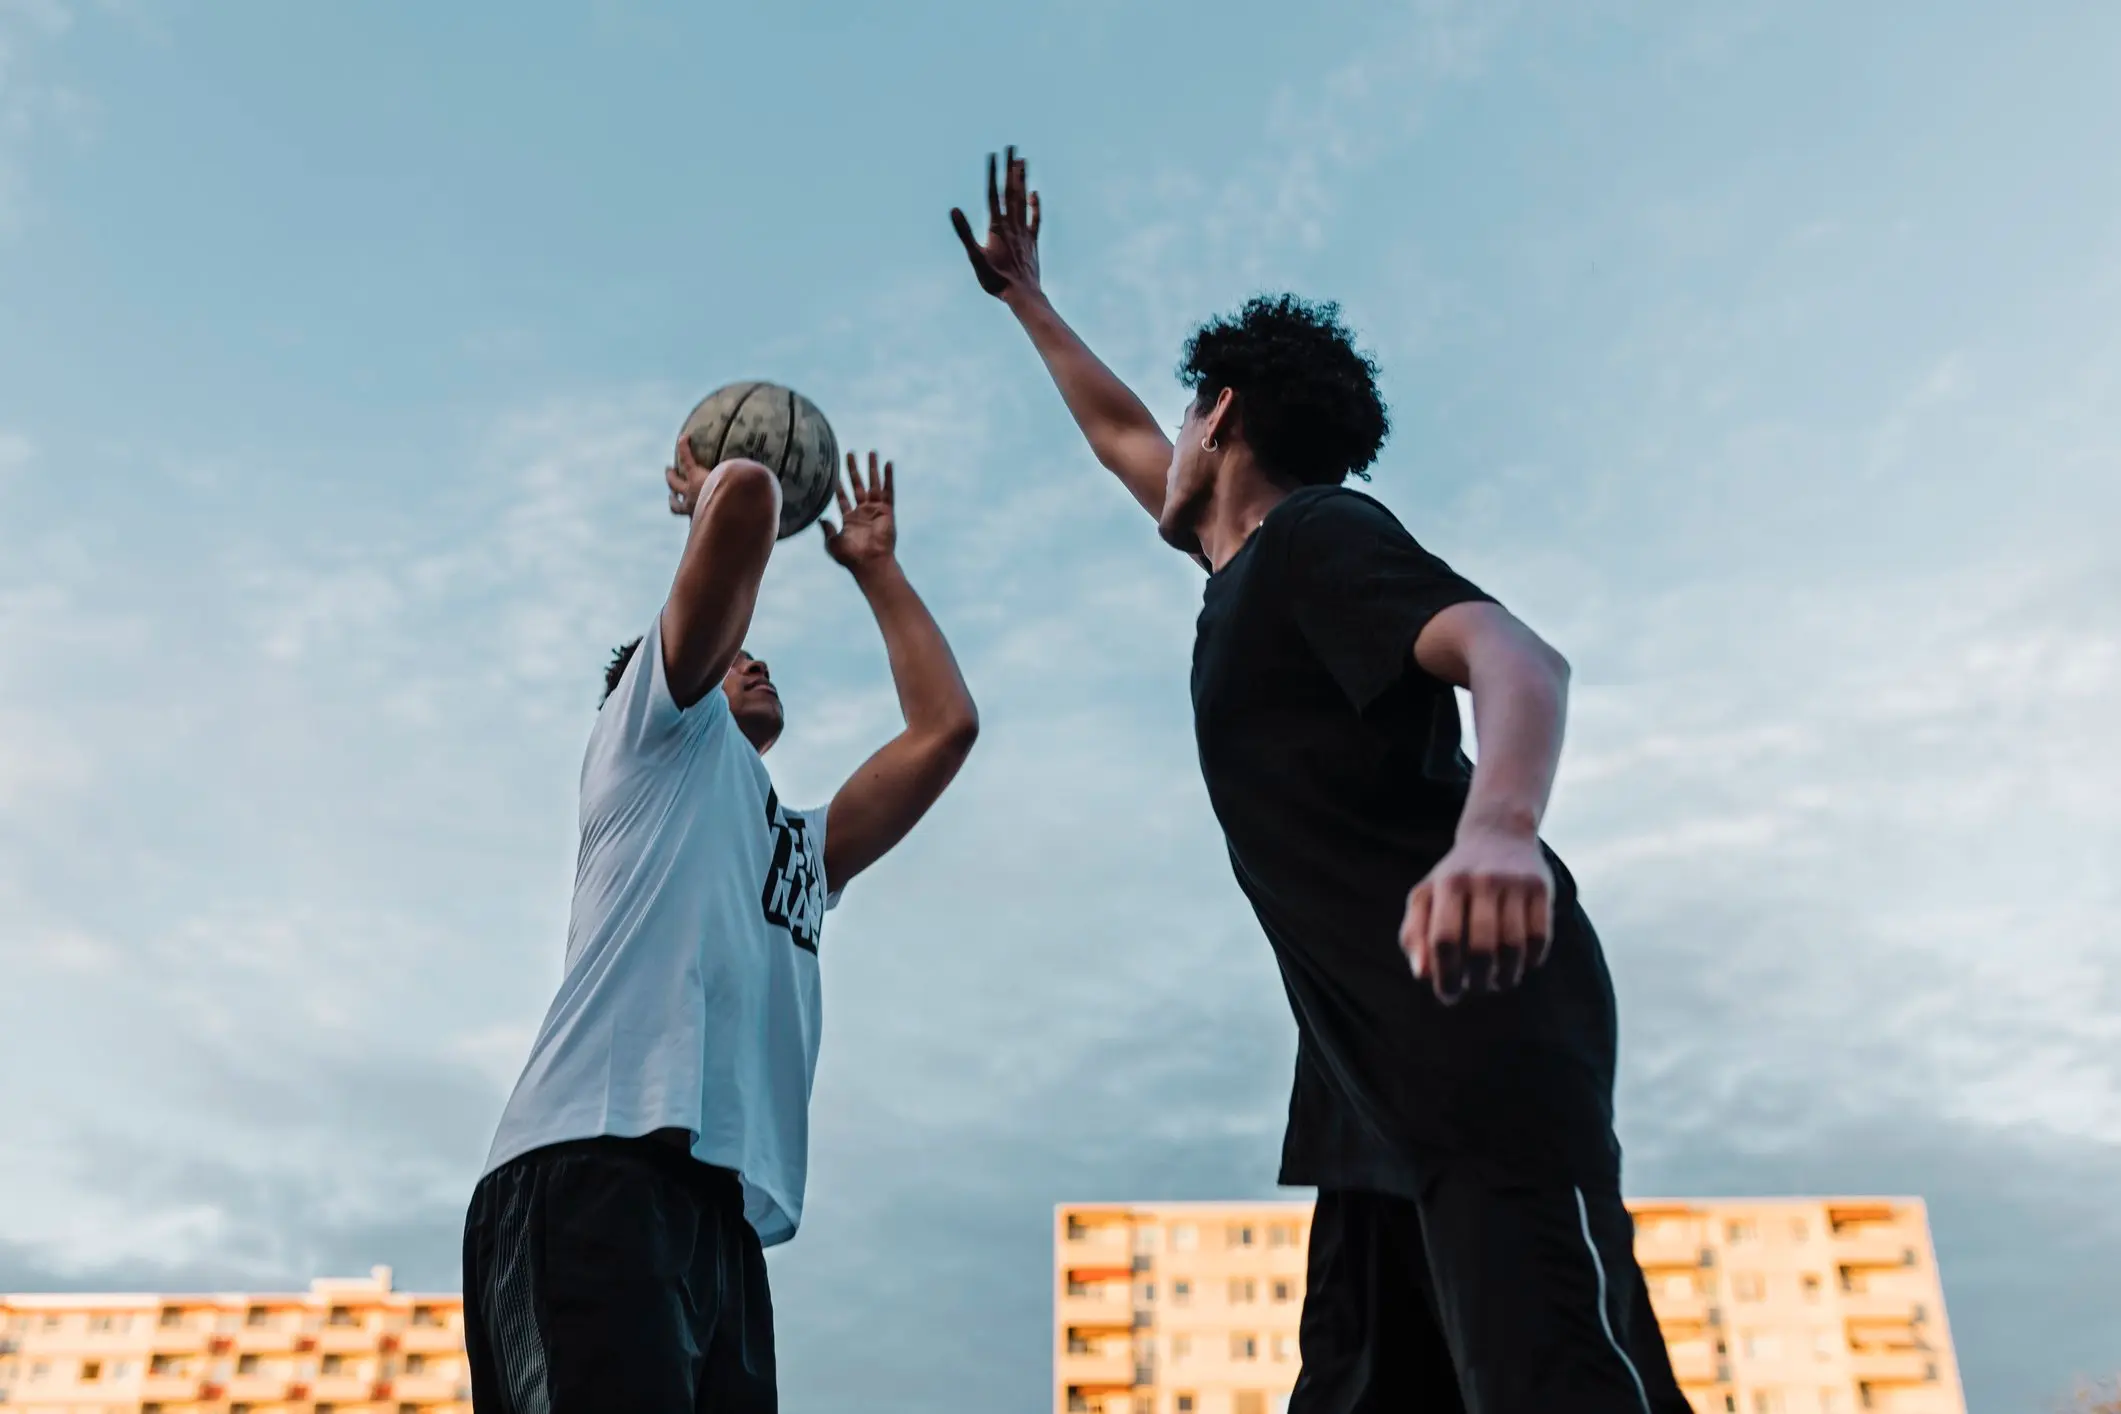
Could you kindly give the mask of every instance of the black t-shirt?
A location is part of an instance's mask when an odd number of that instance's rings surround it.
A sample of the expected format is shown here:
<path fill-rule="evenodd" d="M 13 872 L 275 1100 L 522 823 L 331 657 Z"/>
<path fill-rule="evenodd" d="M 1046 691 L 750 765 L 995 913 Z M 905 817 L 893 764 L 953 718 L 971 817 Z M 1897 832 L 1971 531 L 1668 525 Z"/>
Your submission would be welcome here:
<path fill-rule="evenodd" d="M 1559 859 L 1549 855 L 1557 883 L 1555 943 L 1549 961 L 1512 992 L 1471 995 L 1448 1009 L 1412 974 L 1397 937 L 1409 892 L 1450 849 L 1471 779 L 1452 687 L 1416 666 L 1412 648 L 1421 629 L 1443 608 L 1489 597 L 1421 548 L 1384 506 L 1350 489 L 1313 487 L 1289 495 L 1206 586 L 1191 682 L 1202 771 L 1238 878 L 1275 950 L 1300 1035 L 1281 1177 L 1283 1184 L 1380 1190 L 1416 1197 L 1432 1162 L 1445 1155 L 1474 1155 L 1591 1185 L 1617 1181 L 1618 1151 L 1611 1130 L 1615 1032 L 1613 993 L 1600 948 Z"/>

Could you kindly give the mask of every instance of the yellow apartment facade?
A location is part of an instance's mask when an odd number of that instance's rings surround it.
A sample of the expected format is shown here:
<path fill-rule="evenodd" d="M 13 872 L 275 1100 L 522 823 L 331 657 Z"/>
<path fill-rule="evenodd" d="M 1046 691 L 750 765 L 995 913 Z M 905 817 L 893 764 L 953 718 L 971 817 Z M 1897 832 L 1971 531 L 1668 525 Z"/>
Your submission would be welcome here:
<path fill-rule="evenodd" d="M 0 1294 L 0 1408 L 11 1414 L 472 1414 L 464 1355 L 462 1297 L 395 1292 L 390 1269 L 378 1266 L 367 1278 L 317 1280 L 306 1293 L 167 1295 Z"/>
<path fill-rule="evenodd" d="M 1966 1414 L 1925 1208 L 1915 1198 L 1803 1198 L 1799 1199 L 1634 1201 L 1636 1249 L 1680 1384 L 1698 1414 Z M 1297 1344 L 1311 1204 L 1294 1201 L 1259 1203 L 1070 1204 L 1055 1210 L 1055 1409 L 1061 1414 L 1282 1414 L 1300 1364 Z"/>

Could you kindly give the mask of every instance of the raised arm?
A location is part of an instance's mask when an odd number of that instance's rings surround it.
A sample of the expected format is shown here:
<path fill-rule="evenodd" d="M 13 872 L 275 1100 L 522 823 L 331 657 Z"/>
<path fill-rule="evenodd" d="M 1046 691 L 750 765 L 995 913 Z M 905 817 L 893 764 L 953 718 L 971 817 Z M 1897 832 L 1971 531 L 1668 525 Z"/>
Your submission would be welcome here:
<path fill-rule="evenodd" d="M 677 707 L 686 709 L 717 688 L 748 631 L 763 573 L 777 536 L 781 497 L 778 480 L 767 467 L 749 460 L 731 460 L 708 470 L 699 464 L 686 438 L 680 437 L 673 466 L 667 470 L 671 512 L 691 518 L 690 533 L 661 619 L 665 677 Z"/>
<path fill-rule="evenodd" d="M 823 526 L 829 554 L 849 571 L 870 605 L 883 636 L 905 728 L 859 767 L 831 800 L 825 828 L 824 862 L 828 890 L 836 891 L 895 846 L 928 811 L 960 769 L 978 734 L 978 714 L 946 639 L 895 559 L 894 470 L 887 462 L 879 475 L 876 454 L 871 452 L 865 481 L 851 453 L 848 458 L 848 487 L 836 486 L 843 524 Z"/>
<path fill-rule="evenodd" d="M 1027 191 L 1025 163 L 1009 148 L 1005 183 L 998 187 L 996 159 L 990 154 L 988 169 L 988 233 L 984 244 L 978 243 L 962 210 L 952 209 L 952 221 L 982 288 L 1008 306 L 1023 326 L 1100 463 L 1115 474 L 1153 519 L 1161 517 L 1172 445 L 1146 406 L 1090 349 L 1054 309 L 1041 288 L 1037 249 L 1040 213 L 1038 194 Z"/>

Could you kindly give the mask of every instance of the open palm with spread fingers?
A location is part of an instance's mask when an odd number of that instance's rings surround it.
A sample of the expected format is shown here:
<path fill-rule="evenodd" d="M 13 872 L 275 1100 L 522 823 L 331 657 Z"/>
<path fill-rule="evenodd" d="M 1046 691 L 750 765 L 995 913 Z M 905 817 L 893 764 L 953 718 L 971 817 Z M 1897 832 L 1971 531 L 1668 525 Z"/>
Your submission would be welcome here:
<path fill-rule="evenodd" d="M 999 298 L 1035 293 L 1039 287 L 1037 240 L 1040 222 L 1039 195 L 1027 190 L 1027 166 L 1011 146 L 1006 154 L 1006 177 L 998 184 L 996 158 L 990 153 L 988 165 L 987 198 L 989 225 L 985 243 L 976 242 L 970 223 L 961 209 L 952 208 L 952 222 L 984 291 Z"/>
<path fill-rule="evenodd" d="M 885 461 L 880 472 L 877 452 L 868 453 L 866 479 L 853 453 L 848 453 L 846 479 L 834 483 L 842 522 L 836 527 L 829 521 L 821 521 L 827 550 L 834 560 L 851 571 L 890 560 L 896 551 L 893 464 Z"/>

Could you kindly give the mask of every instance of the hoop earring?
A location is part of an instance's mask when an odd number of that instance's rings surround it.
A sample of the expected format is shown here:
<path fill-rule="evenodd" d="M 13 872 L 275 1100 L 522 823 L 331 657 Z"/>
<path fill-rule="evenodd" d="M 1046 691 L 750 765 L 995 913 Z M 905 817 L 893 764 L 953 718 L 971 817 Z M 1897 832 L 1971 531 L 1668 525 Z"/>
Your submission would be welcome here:
<path fill-rule="evenodd" d="M 1200 444 L 1202 451 L 1213 452 L 1218 450 L 1218 443 L 1215 439 L 1207 438 L 1203 438 Z"/>

